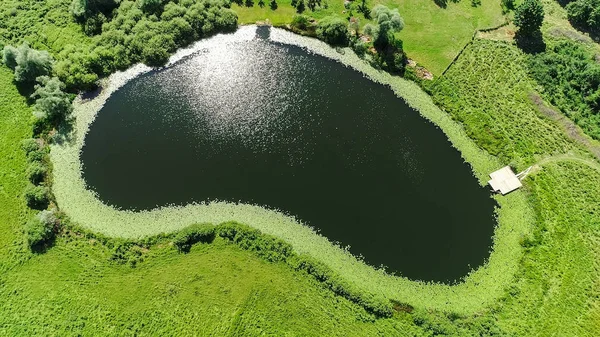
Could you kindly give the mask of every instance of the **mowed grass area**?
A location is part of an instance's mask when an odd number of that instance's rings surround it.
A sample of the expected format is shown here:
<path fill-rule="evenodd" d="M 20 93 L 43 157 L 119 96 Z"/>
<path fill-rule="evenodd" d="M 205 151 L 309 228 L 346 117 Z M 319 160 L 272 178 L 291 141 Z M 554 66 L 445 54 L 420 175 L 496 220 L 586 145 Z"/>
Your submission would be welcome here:
<path fill-rule="evenodd" d="M 483 0 L 480 6 L 473 7 L 470 1 L 465 0 L 455 3 L 449 1 L 446 8 L 442 8 L 435 4 L 433 0 L 378 0 L 366 2 L 370 8 L 380 3 L 391 8 L 397 8 L 405 23 L 405 29 L 396 35 L 403 40 L 405 50 L 409 57 L 415 60 L 434 74 L 439 76 L 450 64 L 460 51 L 471 39 L 476 30 L 495 27 L 505 22 L 505 18 L 501 11 L 500 0 Z M 263 8 L 259 7 L 257 0 L 252 7 L 235 5 L 231 6 L 238 14 L 240 23 L 247 24 L 258 22 L 263 22 L 267 19 L 274 25 L 282 25 L 289 24 L 296 13 L 291 4 L 291 0 L 279 0 L 277 10 L 271 10 L 267 3 Z M 303 14 L 318 19 L 331 15 L 347 18 L 348 14 L 345 9 L 343 0 L 323 0 L 323 8 L 319 8 L 313 12 L 307 9 Z M 361 26 L 368 22 L 362 14 L 355 11 L 353 15 L 360 19 Z"/>

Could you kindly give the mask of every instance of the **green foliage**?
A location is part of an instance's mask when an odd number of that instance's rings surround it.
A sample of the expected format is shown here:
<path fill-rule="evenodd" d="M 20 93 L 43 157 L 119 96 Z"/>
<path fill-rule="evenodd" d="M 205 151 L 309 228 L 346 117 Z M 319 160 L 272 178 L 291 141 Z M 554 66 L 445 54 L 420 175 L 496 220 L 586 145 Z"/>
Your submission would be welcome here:
<path fill-rule="evenodd" d="M 600 139 L 600 64 L 595 61 L 594 55 L 589 53 L 586 49 L 573 42 L 561 42 L 544 52 L 531 56 L 528 63 L 530 73 L 544 89 L 544 95 L 548 100 L 582 128 L 586 133 L 596 139 Z"/>
<path fill-rule="evenodd" d="M 26 173 L 29 180 L 29 181 L 35 185 L 37 185 L 44 181 L 45 176 L 47 172 L 47 167 L 43 164 L 39 162 L 32 162 L 34 163 L 30 163 L 27 169 Z"/>
<path fill-rule="evenodd" d="M 36 81 L 37 77 L 49 75 L 52 71 L 53 59 L 47 51 L 38 51 L 31 48 L 27 43 L 23 43 L 20 47 L 16 48 L 9 46 L 5 46 L 3 50 L 3 62 L 10 68 L 14 70 L 15 81 L 18 83 L 31 85 Z"/>
<path fill-rule="evenodd" d="M 514 24 L 519 28 L 519 32 L 525 35 L 530 35 L 537 31 L 541 28 L 544 18 L 544 10 L 543 5 L 540 0 L 524 0 L 524 2 L 519 6 L 515 9 Z"/>
<path fill-rule="evenodd" d="M 193 245 L 200 242 L 203 243 L 209 243 L 213 241 L 215 237 L 215 226 L 210 224 L 194 224 L 185 228 L 178 232 L 173 241 L 174 244 L 177 249 L 182 252 L 189 252 L 192 246 Z"/>
<path fill-rule="evenodd" d="M 78 20 L 83 21 L 88 18 L 97 16 L 99 14 L 109 14 L 112 10 L 118 6 L 118 0 L 73 0 L 70 7 L 71 14 Z"/>
<path fill-rule="evenodd" d="M 35 91 L 31 96 L 35 101 L 33 114 L 36 118 L 41 119 L 50 124 L 55 125 L 69 118 L 73 110 L 70 97 L 64 92 L 65 86 L 58 78 L 54 77 L 41 76 L 37 78 L 40 84 L 35 85 Z"/>
<path fill-rule="evenodd" d="M 49 196 L 50 192 L 48 188 L 44 186 L 39 186 L 29 185 L 25 190 L 24 195 L 28 206 L 34 209 L 41 210 L 46 209 L 48 206 L 50 201 Z"/>
<path fill-rule="evenodd" d="M 26 152 L 24 153 L 28 154 L 33 151 L 40 150 L 40 145 L 37 139 L 29 138 L 21 141 L 21 148 Z"/>
<path fill-rule="evenodd" d="M 297 14 L 293 16 L 291 23 L 291 27 L 292 27 L 298 30 L 307 30 L 307 29 L 310 25 L 309 18 L 305 15 L 299 14 Z"/>
<path fill-rule="evenodd" d="M 234 222 L 227 222 L 217 226 L 215 230 L 218 235 L 231 241 L 244 249 L 256 252 L 261 257 L 271 262 L 284 261 L 291 255 L 293 250 L 291 245 L 278 238 L 271 236 L 262 234 L 259 230 Z"/>
<path fill-rule="evenodd" d="M 316 33 L 319 38 L 330 44 L 335 45 L 347 45 L 348 41 L 348 31 L 347 22 L 341 18 L 335 17 L 325 17 L 318 23 Z"/>
<path fill-rule="evenodd" d="M 155 13 L 159 11 L 160 10 L 163 3 L 163 0 L 137 0 L 138 5 L 140 9 L 146 13 Z"/>
<path fill-rule="evenodd" d="M 52 211 L 43 210 L 27 222 L 25 229 L 27 243 L 31 249 L 36 249 L 48 244 L 55 238 L 55 228 L 58 224 L 58 220 Z"/>
<path fill-rule="evenodd" d="M 137 1 L 125 0 L 112 12 L 112 16 L 104 22 L 102 16 L 91 17 L 87 22 L 91 28 L 96 27 L 94 34 L 98 34 L 90 46 L 68 45 L 60 52 L 55 69 L 56 73 L 71 91 L 94 88 L 96 80 L 117 70 L 121 70 L 139 61 L 157 67 L 165 64 L 170 54 L 178 48 L 186 45 L 195 40 L 219 31 L 231 31 L 237 27 L 237 15 L 227 7 L 229 3 L 223 0 L 170 2 L 166 4 L 159 0 L 141 0 Z"/>
<path fill-rule="evenodd" d="M 403 73 L 406 61 L 406 57 L 403 50 L 403 42 L 393 34 L 400 31 L 404 28 L 404 21 L 400 16 L 397 9 L 392 10 L 385 6 L 381 5 L 376 5 L 372 11 L 373 19 L 377 24 L 376 26 L 369 24 L 364 26 L 364 34 L 371 35 L 374 39 L 373 44 L 378 53 L 375 60 L 379 67 L 381 67 L 393 73 Z"/>
<path fill-rule="evenodd" d="M 581 29 L 593 32 L 594 33 L 600 33 L 600 0 L 577 0 L 569 3 L 566 7 L 569 21 L 575 26 Z"/>

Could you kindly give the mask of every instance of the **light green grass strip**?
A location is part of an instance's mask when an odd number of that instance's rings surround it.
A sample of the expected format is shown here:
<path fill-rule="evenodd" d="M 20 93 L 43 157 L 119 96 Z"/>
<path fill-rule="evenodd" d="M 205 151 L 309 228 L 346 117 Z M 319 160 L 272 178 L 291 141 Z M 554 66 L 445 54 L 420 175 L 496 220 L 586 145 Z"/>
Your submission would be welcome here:
<path fill-rule="evenodd" d="M 533 222 L 533 216 L 524 192 L 517 192 L 505 197 L 496 197 L 500 206 L 493 251 L 486 265 L 473 272 L 459 285 L 451 286 L 418 282 L 387 274 L 383 271 L 372 268 L 318 234 L 311 228 L 280 212 L 252 205 L 217 202 L 206 204 L 194 204 L 178 207 L 167 207 L 141 212 L 122 211 L 103 204 L 92 192 L 86 189 L 81 173 L 81 164 L 79 156 L 87 132 L 96 115 L 111 94 L 130 79 L 150 69 L 140 64 L 125 72 L 115 74 L 109 78 L 102 93 L 91 101 L 78 100 L 75 105 L 76 127 L 72 144 L 54 145 L 50 154 L 54 164 L 54 193 L 61 208 L 77 223 L 87 228 L 110 236 L 130 238 L 137 238 L 180 229 L 190 224 L 201 222 L 217 223 L 233 220 L 249 225 L 263 232 L 280 238 L 290 243 L 298 253 L 306 253 L 320 260 L 361 289 L 416 306 L 468 314 L 480 311 L 504 293 L 504 288 L 512 281 L 521 253 L 519 239 L 528 232 Z M 272 29 L 270 38 L 274 41 L 302 46 L 315 53 L 341 62 L 377 82 L 388 85 L 426 118 L 443 129 L 453 146 L 461 151 L 463 158 L 471 164 L 478 179 L 483 183 L 487 174 L 501 166 L 500 162 L 479 149 L 468 137 L 461 127 L 435 106 L 429 96 L 413 83 L 376 70 L 357 57 L 349 49 L 338 51 L 317 40 L 297 36 L 282 30 Z M 213 45 L 246 40 L 254 36 L 255 27 L 247 26 L 230 35 L 220 35 L 197 43 L 191 48 L 179 52 L 172 60 L 176 60 L 197 50 L 209 48 Z"/>

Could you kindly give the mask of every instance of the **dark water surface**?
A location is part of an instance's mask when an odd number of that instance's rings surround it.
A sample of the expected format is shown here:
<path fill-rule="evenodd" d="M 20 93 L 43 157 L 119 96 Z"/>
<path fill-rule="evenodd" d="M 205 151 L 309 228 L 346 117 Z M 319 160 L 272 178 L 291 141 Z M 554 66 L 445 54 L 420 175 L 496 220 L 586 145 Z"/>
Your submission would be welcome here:
<path fill-rule="evenodd" d="M 256 204 L 284 211 L 317 228 L 330 239 L 351 246 L 351 253 L 364 256 L 368 263 L 377 266 L 382 264 L 412 279 L 450 281 L 462 277 L 485 260 L 492 242 L 494 203 L 487 189 L 479 186 L 470 169 L 440 130 L 422 118 L 386 87 L 372 82 L 340 64 L 297 47 L 278 44 L 262 38 L 230 44 L 196 54 L 167 69 L 138 76 L 112 95 L 92 125 L 82 152 L 84 179 L 104 202 L 124 209 L 145 210 L 169 204 L 183 205 L 195 201 L 223 200 Z"/>

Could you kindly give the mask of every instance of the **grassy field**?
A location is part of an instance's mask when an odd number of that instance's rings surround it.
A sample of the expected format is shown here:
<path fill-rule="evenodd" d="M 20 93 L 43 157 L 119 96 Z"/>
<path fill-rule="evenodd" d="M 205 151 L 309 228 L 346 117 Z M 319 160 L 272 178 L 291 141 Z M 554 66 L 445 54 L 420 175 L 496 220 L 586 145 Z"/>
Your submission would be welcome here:
<path fill-rule="evenodd" d="M 433 0 L 409 0 L 405 1 L 391 0 L 378 0 L 366 2 L 372 7 L 380 3 L 392 8 L 397 8 L 405 23 L 405 29 L 396 35 L 403 40 L 406 53 L 413 59 L 436 75 L 440 75 L 458 54 L 465 44 L 470 41 L 476 30 L 495 27 L 505 22 L 505 18 L 502 14 L 499 0 L 483 0 L 481 6 L 473 7 L 469 1 L 465 0 L 456 3 L 449 1 L 446 8 L 442 8 L 435 4 Z M 273 25 L 282 25 L 290 23 L 295 11 L 290 4 L 292 0 L 279 0 L 277 10 L 271 10 L 269 6 L 259 7 L 256 1 L 253 7 L 233 5 L 232 7 L 238 14 L 240 23 L 252 23 L 269 20 Z M 304 14 L 318 19 L 331 15 L 340 16 L 344 18 L 348 16 L 344 8 L 343 0 L 326 0 L 327 8 L 318 9 L 314 12 L 307 10 Z M 361 25 L 370 22 L 359 13 L 353 14 L 361 20 Z"/>
<path fill-rule="evenodd" d="M 0 131 L 0 159 L 0 208 L 0 275 L 10 264 L 9 256 L 15 252 L 9 248 L 12 247 L 23 222 L 27 220 L 31 212 L 27 207 L 21 194 L 27 183 L 25 172 L 27 163 L 20 147 L 20 140 L 30 137 L 31 129 L 30 122 L 31 110 L 27 105 L 24 98 L 20 96 L 12 81 L 12 73 L 4 67 L 0 67 Z"/>
<path fill-rule="evenodd" d="M 76 234 L 62 235 L 54 247 L 43 254 L 31 254 L 25 249 L 21 227 L 31 214 L 21 197 L 25 184 L 25 155 L 20 149 L 20 140 L 30 136 L 30 110 L 11 82 L 11 73 L 0 66 L 0 227 L 0 336 L 57 335 L 138 335 L 297 336 L 599 336 L 600 332 L 600 182 L 599 166 L 585 148 L 567 136 L 562 128 L 542 114 L 528 96 L 537 88 L 523 67 L 523 54 L 511 43 L 475 39 L 444 76 L 428 87 L 435 101 L 447 113 L 434 118 L 452 118 L 461 122 L 467 134 L 482 148 L 498 157 L 499 163 L 514 165 L 518 170 L 534 164 L 534 171 L 525 181 L 525 187 L 507 207 L 533 207 L 536 223 L 531 233 L 520 237 L 519 243 L 501 248 L 499 264 L 514 258 L 516 273 L 507 276 L 509 284 L 499 290 L 503 296 L 475 314 L 461 315 L 447 312 L 416 310 L 400 305 L 393 318 L 376 318 L 360 307 L 326 289 L 323 284 L 283 263 L 270 263 L 219 238 L 212 244 L 197 244 L 188 255 L 181 254 L 164 242 L 143 252 L 143 260 L 135 268 L 112 260 L 112 248 Z M 55 52 L 67 43 L 85 43 L 88 39 L 58 11 L 67 1 L 48 1 L 51 15 L 22 33 L 30 39 L 45 35 L 61 37 L 43 45 Z M 41 1 L 2 1 L 3 13 L 14 7 L 33 18 L 45 11 Z M 422 52 L 437 61 L 442 54 L 441 37 L 426 35 Z M 0 25 L 3 35 L 8 27 L 25 18 L 17 15 Z M 471 5 L 463 1 L 457 5 L 450 3 L 447 10 L 464 5 L 467 12 Z M 467 293 L 461 293 L 465 303 L 472 300 Z M 13 42 L 22 38 L 17 33 L 8 40 Z M 476 148 L 470 158 L 481 156 Z M 557 33 L 545 27 L 544 34 Z M 451 17 L 438 24 L 459 19 Z"/>
<path fill-rule="evenodd" d="M 523 55 L 515 46 L 501 42 L 476 40 L 433 88 L 434 98 L 452 115 L 463 122 L 474 140 L 489 151 L 520 168 L 535 164 L 533 173 L 525 182 L 531 201 L 535 205 L 537 221 L 533 236 L 523 239 L 522 244 L 526 251 L 514 284 L 508 289 L 506 298 L 498 303 L 499 321 L 507 330 L 523 336 L 592 336 L 598 334 L 597 318 L 599 314 L 598 287 L 600 272 L 598 261 L 598 242 L 600 238 L 598 210 L 600 166 L 574 142 L 568 140 L 561 130 L 542 115 L 528 98 L 527 93 L 533 89 L 521 62 Z"/>

